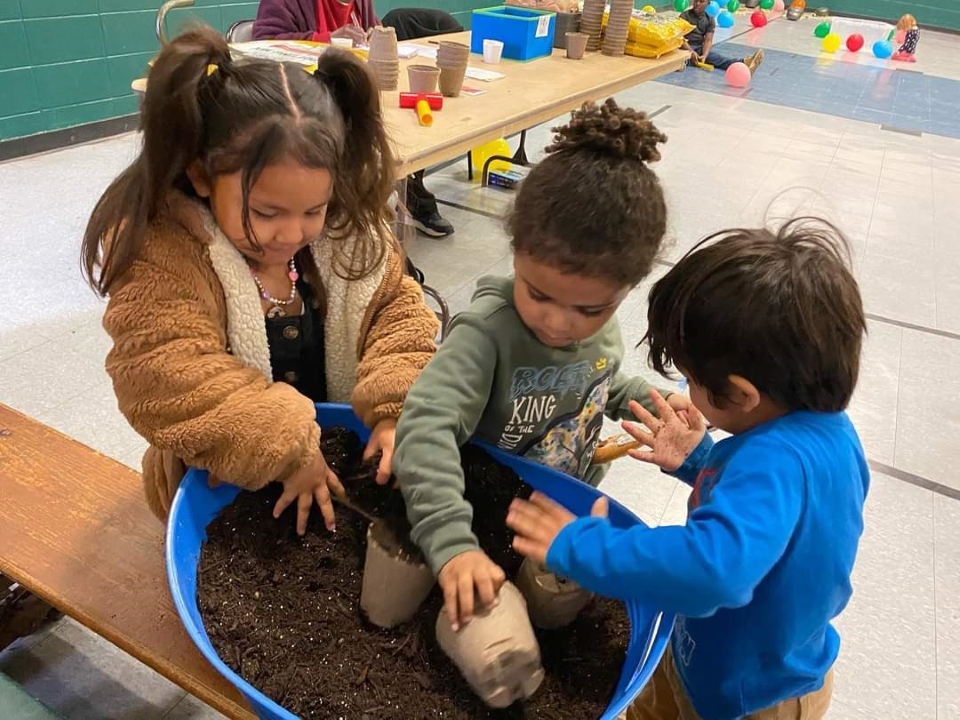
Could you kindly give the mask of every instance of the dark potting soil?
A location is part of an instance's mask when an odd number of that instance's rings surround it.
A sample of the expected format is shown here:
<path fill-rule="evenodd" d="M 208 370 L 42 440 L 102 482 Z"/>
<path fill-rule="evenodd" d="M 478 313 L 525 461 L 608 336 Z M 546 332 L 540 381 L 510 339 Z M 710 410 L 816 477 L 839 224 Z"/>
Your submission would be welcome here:
<path fill-rule="evenodd" d="M 256 493 L 242 493 L 209 527 L 198 570 L 198 602 L 207 633 L 223 661 L 256 688 L 299 717 L 348 720 L 454 718 L 588 720 L 602 716 L 618 680 L 629 635 L 629 624 L 622 603 L 603 599 L 595 601 L 568 629 L 537 632 L 547 679 L 532 699 L 500 711 L 490 710 L 475 695 L 436 643 L 434 627 L 443 599 L 436 588 L 412 622 L 390 631 L 367 624 L 359 608 L 367 520 L 348 508 L 337 505 L 337 533 L 328 533 L 315 510 L 303 539 L 296 535 L 292 508 L 276 521 L 270 515 L 282 488 L 275 483 Z M 522 561 L 510 546 L 512 536 L 503 519 L 512 498 L 529 495 L 530 489 L 511 471 L 477 448 L 468 447 L 462 453 L 467 499 L 474 505 L 474 529 L 484 549 L 512 578 Z M 341 428 L 326 428 L 321 446 L 328 462 L 342 480 L 352 503 L 374 516 L 385 518 L 401 551 L 415 556 L 400 492 L 374 484 L 375 463 L 361 464 L 362 447 L 356 435 Z"/>

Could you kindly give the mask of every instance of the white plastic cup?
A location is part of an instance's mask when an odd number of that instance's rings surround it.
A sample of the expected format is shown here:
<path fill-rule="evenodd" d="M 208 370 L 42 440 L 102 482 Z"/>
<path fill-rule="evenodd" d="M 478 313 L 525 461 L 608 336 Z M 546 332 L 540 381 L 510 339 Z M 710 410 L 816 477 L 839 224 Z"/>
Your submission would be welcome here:
<path fill-rule="evenodd" d="M 487 64 L 500 64 L 504 43 L 500 41 L 491 39 L 485 39 L 483 42 L 483 62 Z"/>

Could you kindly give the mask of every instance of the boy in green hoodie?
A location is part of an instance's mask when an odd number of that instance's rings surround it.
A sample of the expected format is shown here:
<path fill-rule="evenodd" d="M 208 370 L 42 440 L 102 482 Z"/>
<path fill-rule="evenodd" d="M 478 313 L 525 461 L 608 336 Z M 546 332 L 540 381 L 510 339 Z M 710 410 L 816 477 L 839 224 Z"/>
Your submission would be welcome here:
<path fill-rule="evenodd" d="M 603 105 L 587 104 L 559 129 L 544 161 L 534 168 L 521 186 L 509 224 L 514 254 L 515 278 L 482 278 L 470 308 L 457 316 L 443 345 L 408 394 L 398 428 L 393 468 L 406 501 L 414 541 L 421 547 L 445 594 L 445 610 L 455 630 L 471 619 L 477 598 L 483 606 L 492 606 L 505 579 L 504 572 L 481 550 L 471 529 L 473 509 L 465 499 L 459 448 L 473 436 L 596 485 L 602 477 L 598 467 L 590 467 L 604 417 L 633 417 L 627 406 L 632 399 L 649 404 L 649 383 L 619 372 L 624 350 L 615 310 L 650 270 L 666 230 L 666 209 L 662 189 L 648 163 L 660 159 L 657 145 L 667 139 L 641 112 L 619 108 L 611 98 Z M 680 394 L 667 396 L 675 410 L 687 410 L 690 402 Z"/>

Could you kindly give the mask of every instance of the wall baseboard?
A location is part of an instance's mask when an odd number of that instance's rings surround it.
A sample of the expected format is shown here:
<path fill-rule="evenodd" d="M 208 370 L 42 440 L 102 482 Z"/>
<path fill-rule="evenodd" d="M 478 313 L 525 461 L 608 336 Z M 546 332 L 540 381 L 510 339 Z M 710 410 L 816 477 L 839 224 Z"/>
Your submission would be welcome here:
<path fill-rule="evenodd" d="M 98 140 L 136 130 L 139 124 L 139 114 L 131 114 L 59 130 L 6 140 L 0 142 L 0 162 Z"/>

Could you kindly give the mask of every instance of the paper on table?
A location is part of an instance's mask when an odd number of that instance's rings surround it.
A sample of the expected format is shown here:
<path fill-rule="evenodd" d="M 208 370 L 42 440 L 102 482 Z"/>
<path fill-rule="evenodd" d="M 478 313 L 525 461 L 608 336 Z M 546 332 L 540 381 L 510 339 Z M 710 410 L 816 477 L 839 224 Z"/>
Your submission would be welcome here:
<path fill-rule="evenodd" d="M 494 71 L 468 66 L 466 70 L 465 76 L 475 80 L 484 81 L 486 82 L 500 79 L 506 76 L 504 74 Z"/>
<path fill-rule="evenodd" d="M 430 48 L 412 43 L 400 43 L 398 46 L 398 57 L 401 59 L 409 59 L 418 56 L 422 56 L 421 50 L 430 50 Z M 434 55 L 437 53 L 434 49 Z"/>
<path fill-rule="evenodd" d="M 303 65 L 309 65 L 316 64 L 320 56 L 328 46 L 311 45 L 296 43 L 278 43 L 274 41 L 254 41 L 231 45 L 231 50 L 242 55 L 259 59 L 280 62 L 291 62 Z"/>
<path fill-rule="evenodd" d="M 291 62 L 305 66 L 316 65 L 320 56 L 331 46 L 304 41 L 279 42 L 275 41 L 253 41 L 248 42 L 231 44 L 231 51 L 239 55 L 278 62 Z M 362 48 L 353 48 L 351 52 L 362 58 L 366 58 L 367 54 Z"/>
<path fill-rule="evenodd" d="M 412 43 L 408 44 L 408 46 L 416 50 L 416 56 L 429 59 L 436 59 L 438 52 L 438 46 L 429 46 Z M 398 44 L 398 52 L 400 47 Z"/>

